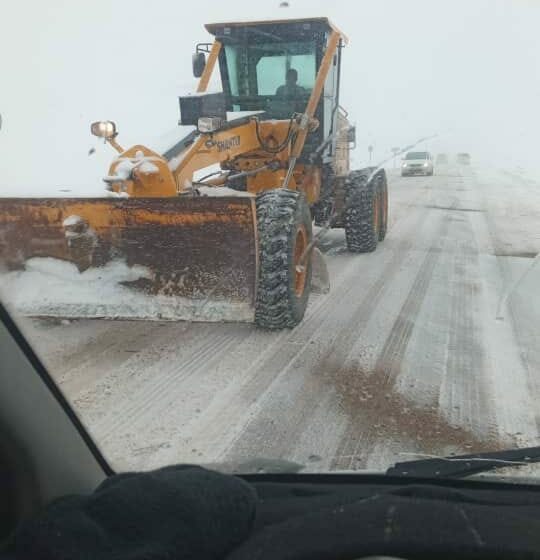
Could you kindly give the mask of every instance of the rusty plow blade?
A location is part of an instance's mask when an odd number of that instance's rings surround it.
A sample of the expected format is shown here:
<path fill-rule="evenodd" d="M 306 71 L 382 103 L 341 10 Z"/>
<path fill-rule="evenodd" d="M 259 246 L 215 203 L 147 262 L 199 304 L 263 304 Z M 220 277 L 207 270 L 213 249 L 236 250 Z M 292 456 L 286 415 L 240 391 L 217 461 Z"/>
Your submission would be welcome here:
<path fill-rule="evenodd" d="M 253 321 L 257 270 L 255 203 L 251 197 L 198 197 L 194 198 L 72 199 L 0 199 L 0 297 L 25 315 L 76 318 L 159 319 L 206 321 Z"/>

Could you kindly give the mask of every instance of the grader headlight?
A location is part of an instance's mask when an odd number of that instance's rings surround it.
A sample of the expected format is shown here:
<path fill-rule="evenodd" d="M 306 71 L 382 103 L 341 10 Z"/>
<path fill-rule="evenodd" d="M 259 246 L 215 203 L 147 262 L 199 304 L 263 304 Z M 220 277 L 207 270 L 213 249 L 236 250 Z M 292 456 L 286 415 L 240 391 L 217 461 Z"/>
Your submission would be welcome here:
<path fill-rule="evenodd" d="M 98 121 L 91 124 L 91 133 L 95 136 L 106 139 L 114 138 L 117 134 L 116 126 L 113 121 Z"/>
<path fill-rule="evenodd" d="M 224 123 L 223 119 L 219 117 L 199 117 L 197 125 L 198 131 L 202 133 L 209 133 L 214 132 L 219 130 L 223 127 Z"/>

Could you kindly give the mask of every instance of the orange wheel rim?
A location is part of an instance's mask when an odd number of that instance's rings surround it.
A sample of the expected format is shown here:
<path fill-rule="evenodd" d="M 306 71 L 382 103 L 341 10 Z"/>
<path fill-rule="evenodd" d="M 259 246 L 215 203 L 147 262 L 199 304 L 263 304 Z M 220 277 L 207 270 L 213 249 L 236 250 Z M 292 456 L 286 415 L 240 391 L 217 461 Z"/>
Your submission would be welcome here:
<path fill-rule="evenodd" d="M 295 288 L 296 297 L 301 297 L 304 292 L 306 280 L 308 263 L 307 265 L 307 258 L 302 266 L 300 260 L 308 244 L 308 238 L 306 229 L 304 225 L 301 225 L 298 229 L 296 235 L 294 251 Z"/>
<path fill-rule="evenodd" d="M 379 231 L 380 208 L 380 199 L 378 194 L 374 196 L 373 203 L 373 207 L 374 217 L 373 219 L 374 231 L 377 232 Z"/>

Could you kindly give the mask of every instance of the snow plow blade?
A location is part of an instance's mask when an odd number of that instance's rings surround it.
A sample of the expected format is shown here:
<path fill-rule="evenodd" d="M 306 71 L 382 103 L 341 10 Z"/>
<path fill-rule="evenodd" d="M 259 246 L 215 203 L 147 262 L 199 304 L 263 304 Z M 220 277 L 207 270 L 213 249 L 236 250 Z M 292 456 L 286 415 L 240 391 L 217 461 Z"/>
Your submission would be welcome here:
<path fill-rule="evenodd" d="M 253 320 L 257 267 L 255 203 L 251 197 L 203 197 L 194 198 L 72 199 L 1 199 L 0 204 L 0 292 L 9 291 L 5 298 L 26 315 L 72 318 L 87 317 L 236 321 Z"/>

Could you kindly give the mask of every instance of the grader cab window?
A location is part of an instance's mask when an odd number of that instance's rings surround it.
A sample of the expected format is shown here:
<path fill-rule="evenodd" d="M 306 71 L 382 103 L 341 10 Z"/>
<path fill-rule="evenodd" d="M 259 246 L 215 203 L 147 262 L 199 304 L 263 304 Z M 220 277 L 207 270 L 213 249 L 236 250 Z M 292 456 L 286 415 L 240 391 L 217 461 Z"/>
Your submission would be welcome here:
<path fill-rule="evenodd" d="M 225 46 L 225 55 L 229 86 L 229 93 L 233 110 L 265 110 L 277 118 L 281 112 L 295 112 L 298 101 L 303 106 L 310 94 L 316 78 L 316 46 L 314 42 L 276 42 L 260 43 Z"/>

